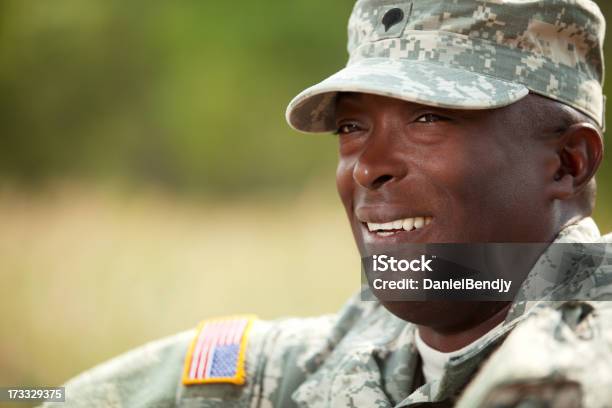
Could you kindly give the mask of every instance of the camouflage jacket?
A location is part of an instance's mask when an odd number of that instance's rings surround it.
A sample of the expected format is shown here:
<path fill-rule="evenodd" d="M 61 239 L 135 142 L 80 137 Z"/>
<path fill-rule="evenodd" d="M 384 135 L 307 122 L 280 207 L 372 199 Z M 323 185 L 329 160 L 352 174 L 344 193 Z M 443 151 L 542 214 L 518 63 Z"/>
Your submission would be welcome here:
<path fill-rule="evenodd" d="M 419 355 L 414 344 L 415 326 L 396 317 L 375 301 L 361 301 L 358 295 L 337 314 L 315 318 L 256 321 L 250 330 L 246 355 L 246 381 L 244 385 L 222 384 L 182 385 L 181 378 L 186 351 L 194 335 L 193 330 L 143 346 L 80 375 L 66 384 L 67 407 L 379 407 L 454 406 L 461 407 L 612 407 L 612 301 L 612 272 L 609 267 L 583 254 L 561 259 L 546 251 L 539 259 L 523 285 L 504 323 L 488 333 L 461 355 L 450 360 L 441 379 L 424 384 Z M 552 294 L 542 301 L 525 301 L 535 270 L 551 271 L 559 277 L 568 276 L 563 290 L 584 291 L 589 301 L 560 301 Z M 563 230 L 554 242 L 612 242 L 612 235 L 601 237 L 593 220 L 588 218 Z"/>

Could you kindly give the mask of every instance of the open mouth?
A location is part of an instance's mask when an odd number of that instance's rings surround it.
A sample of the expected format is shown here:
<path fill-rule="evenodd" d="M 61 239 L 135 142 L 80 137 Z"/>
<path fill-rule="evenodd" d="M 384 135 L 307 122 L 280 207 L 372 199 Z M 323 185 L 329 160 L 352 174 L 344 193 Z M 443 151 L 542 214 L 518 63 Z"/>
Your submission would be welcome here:
<path fill-rule="evenodd" d="M 390 236 L 404 232 L 407 232 L 419 230 L 425 227 L 431 223 L 434 218 L 430 216 L 420 216 L 416 217 L 412 217 L 400 219 L 383 223 L 363 222 L 369 231 L 381 237 L 385 237 Z"/>

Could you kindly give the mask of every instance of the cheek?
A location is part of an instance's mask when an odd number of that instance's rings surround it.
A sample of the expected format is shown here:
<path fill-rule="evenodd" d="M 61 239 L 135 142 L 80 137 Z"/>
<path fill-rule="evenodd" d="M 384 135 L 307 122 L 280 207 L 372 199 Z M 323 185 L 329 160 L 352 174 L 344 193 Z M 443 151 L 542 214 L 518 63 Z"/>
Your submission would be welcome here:
<path fill-rule="evenodd" d="M 338 164 L 336 172 L 336 184 L 338 193 L 346 212 L 352 232 L 360 253 L 365 253 L 365 249 L 363 246 L 363 241 L 359 224 L 355 220 L 353 210 L 353 205 L 355 184 L 353 179 L 354 159 L 353 161 L 346 159 L 340 158 Z"/>
<path fill-rule="evenodd" d="M 350 211 L 352 205 L 353 187 L 353 169 L 354 165 L 352 161 L 345 158 L 340 157 L 338 163 L 336 171 L 336 186 L 341 200 L 347 211 Z"/>
<path fill-rule="evenodd" d="M 509 147 L 506 151 L 490 148 L 475 156 L 473 161 L 465 166 L 459 173 L 465 179 L 460 190 L 461 198 L 469 211 L 469 217 L 482 220 L 480 228 L 486 229 L 485 225 L 492 229 L 503 229 L 507 231 L 512 231 L 520 227 L 521 222 L 517 219 L 533 219 L 532 213 L 538 199 L 539 182 L 536 178 L 537 169 L 534 165 L 535 160 L 528 152 L 512 151 Z"/>
<path fill-rule="evenodd" d="M 428 181 L 431 185 L 448 199 L 459 200 L 463 200 L 474 194 L 475 187 L 478 187 L 480 175 L 477 160 L 460 146 L 449 146 L 432 151 L 429 151 L 422 155 L 419 164 L 415 163 L 414 167 L 420 167 L 420 172 L 427 176 Z"/>
<path fill-rule="evenodd" d="M 436 154 L 425 157 L 422 163 L 423 172 L 427 174 L 431 185 L 437 190 L 442 201 L 440 205 L 446 207 L 451 218 L 462 223 L 488 217 L 498 213 L 500 203 L 507 199 L 509 185 L 507 176 L 512 165 L 505 156 L 492 149 L 479 148 L 458 143 L 439 149 Z"/>

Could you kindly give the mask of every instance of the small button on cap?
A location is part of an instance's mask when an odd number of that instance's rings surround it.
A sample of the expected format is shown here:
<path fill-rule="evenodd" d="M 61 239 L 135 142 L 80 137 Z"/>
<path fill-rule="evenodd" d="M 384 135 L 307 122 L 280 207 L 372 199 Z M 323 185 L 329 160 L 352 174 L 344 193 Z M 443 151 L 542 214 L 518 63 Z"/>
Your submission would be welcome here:
<path fill-rule="evenodd" d="M 404 17 L 404 13 L 402 9 L 398 8 L 393 8 L 388 10 L 383 17 L 382 22 L 385 28 L 385 33 L 393 26 L 401 22 Z"/>

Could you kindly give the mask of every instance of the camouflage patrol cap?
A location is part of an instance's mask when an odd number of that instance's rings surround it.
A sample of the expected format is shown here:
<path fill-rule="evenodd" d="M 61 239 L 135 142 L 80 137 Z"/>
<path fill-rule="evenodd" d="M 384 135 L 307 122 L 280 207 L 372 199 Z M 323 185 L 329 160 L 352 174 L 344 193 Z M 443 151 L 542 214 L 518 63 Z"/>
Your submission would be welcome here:
<path fill-rule="evenodd" d="M 338 92 L 360 92 L 382 95 L 432 106 L 460 109 L 488 109 L 506 106 L 526 96 L 530 91 L 559 101 L 585 113 L 603 127 L 604 97 L 602 93 L 603 77 L 603 55 L 602 46 L 605 29 L 605 21 L 597 5 L 588 0 L 357 0 L 348 25 L 348 42 L 349 60 L 346 67 L 320 83 L 305 90 L 291 101 L 286 112 L 287 121 L 295 129 L 306 132 L 328 132 L 335 129 L 335 99 Z"/>

